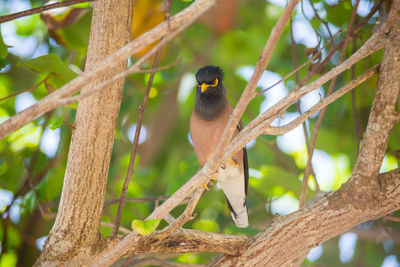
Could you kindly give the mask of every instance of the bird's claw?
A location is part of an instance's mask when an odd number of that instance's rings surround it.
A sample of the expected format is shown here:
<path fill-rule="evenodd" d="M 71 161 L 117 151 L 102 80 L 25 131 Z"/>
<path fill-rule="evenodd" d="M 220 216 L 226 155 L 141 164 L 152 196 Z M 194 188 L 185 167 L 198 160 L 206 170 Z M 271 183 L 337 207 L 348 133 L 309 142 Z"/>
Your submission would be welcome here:
<path fill-rule="evenodd" d="M 229 161 L 233 164 L 234 167 L 238 167 L 239 165 L 234 159 L 230 158 L 229 157 Z"/>
<path fill-rule="evenodd" d="M 202 184 L 203 188 L 207 191 L 211 191 L 210 190 L 207 185 L 210 184 L 212 186 L 214 186 L 214 183 L 210 180 L 216 180 L 216 179 L 215 177 L 211 177 L 207 183 L 206 184 Z"/>
<path fill-rule="evenodd" d="M 207 185 L 208 184 L 202 184 L 203 187 L 206 191 L 210 191 Z"/>

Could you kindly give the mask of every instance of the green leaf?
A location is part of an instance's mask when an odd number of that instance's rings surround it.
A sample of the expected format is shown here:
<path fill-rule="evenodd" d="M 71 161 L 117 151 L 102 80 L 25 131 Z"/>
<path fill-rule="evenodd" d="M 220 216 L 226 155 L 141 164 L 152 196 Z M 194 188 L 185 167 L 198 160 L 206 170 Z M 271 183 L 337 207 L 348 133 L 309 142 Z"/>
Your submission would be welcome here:
<path fill-rule="evenodd" d="M 75 74 L 68 66 L 67 64 L 62 61 L 58 55 L 54 54 L 50 54 L 42 56 L 35 58 L 34 58 L 24 63 L 26 64 L 24 65 L 31 69 L 40 72 L 46 72 L 58 74 Z"/>
<path fill-rule="evenodd" d="M 22 202 L 23 206 L 25 206 L 31 213 L 33 212 L 35 208 L 37 203 L 36 202 L 36 198 L 34 193 L 33 190 L 31 190 L 23 197 Z"/>
<path fill-rule="evenodd" d="M 0 33 L 0 59 L 5 59 L 7 57 L 8 53 L 8 49 L 2 37 L 1 32 Z"/>
<path fill-rule="evenodd" d="M 90 2 L 85 2 L 87 3 L 81 3 L 70 6 L 73 8 L 88 8 L 92 5 L 91 4 Z"/>
<path fill-rule="evenodd" d="M 18 257 L 16 253 L 12 249 L 11 251 L 5 252 L 0 259 L 0 267 L 3 267 L 16 266 L 17 264 Z"/>
<path fill-rule="evenodd" d="M 153 219 L 145 221 L 134 219 L 131 224 L 131 227 L 133 230 L 141 235 L 148 235 L 155 231 L 159 224 L 161 220 L 159 219 Z"/>
<path fill-rule="evenodd" d="M 60 128 L 63 123 L 63 117 L 61 117 L 57 119 L 49 128 L 52 130 L 57 130 L 55 129 Z"/>
<path fill-rule="evenodd" d="M 88 44 L 90 32 L 91 18 L 91 12 L 86 13 L 81 19 L 69 26 L 61 29 L 57 30 L 57 33 L 62 41 L 60 42 L 65 46 L 70 49 L 76 49 L 82 51 L 86 51 Z"/>
<path fill-rule="evenodd" d="M 6 59 L 0 58 L 0 70 L 1 70 L 5 67 L 10 63 L 8 59 Z"/>

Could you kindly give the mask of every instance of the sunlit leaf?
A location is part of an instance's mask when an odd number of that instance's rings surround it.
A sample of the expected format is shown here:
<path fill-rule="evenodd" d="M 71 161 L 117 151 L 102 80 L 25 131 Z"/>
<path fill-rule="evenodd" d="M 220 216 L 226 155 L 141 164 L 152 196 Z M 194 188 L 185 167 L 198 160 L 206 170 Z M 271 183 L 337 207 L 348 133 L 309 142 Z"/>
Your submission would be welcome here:
<path fill-rule="evenodd" d="M 63 117 L 58 118 L 55 122 L 54 121 L 50 127 L 48 127 L 52 130 L 56 130 L 56 129 L 61 127 L 63 123 Z"/>
<path fill-rule="evenodd" d="M 155 231 L 161 221 L 160 219 L 153 219 L 145 221 L 137 220 L 139 219 L 134 219 L 131 224 L 131 228 L 138 233 L 142 235 L 148 235 Z"/>
<path fill-rule="evenodd" d="M 6 45 L 3 40 L 1 32 L 0 33 L 0 57 L 1 59 L 5 59 L 7 57 L 8 53 L 8 49 Z"/>
<path fill-rule="evenodd" d="M 8 251 L 8 252 L 3 253 L 0 259 L 0 267 L 5 267 L 16 266 L 18 258 L 17 253 L 13 251 Z"/>

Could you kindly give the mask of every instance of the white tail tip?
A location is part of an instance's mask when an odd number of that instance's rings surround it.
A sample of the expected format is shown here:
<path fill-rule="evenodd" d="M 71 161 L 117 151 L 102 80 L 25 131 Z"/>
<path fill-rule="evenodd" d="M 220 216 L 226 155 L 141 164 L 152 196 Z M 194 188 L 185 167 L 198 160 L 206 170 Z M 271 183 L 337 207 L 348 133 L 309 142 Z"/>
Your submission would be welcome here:
<path fill-rule="evenodd" d="M 248 219 L 247 209 L 245 209 L 240 213 L 236 214 L 236 217 L 235 215 L 232 211 L 231 214 L 231 216 L 233 220 L 237 227 L 241 228 L 245 228 L 248 227 L 249 224 Z"/>

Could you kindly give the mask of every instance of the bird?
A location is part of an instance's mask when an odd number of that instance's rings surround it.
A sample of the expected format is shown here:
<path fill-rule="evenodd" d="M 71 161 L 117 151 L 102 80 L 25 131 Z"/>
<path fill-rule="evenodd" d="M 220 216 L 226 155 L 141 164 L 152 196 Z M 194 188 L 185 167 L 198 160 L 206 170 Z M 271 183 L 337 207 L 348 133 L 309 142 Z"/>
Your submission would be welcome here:
<path fill-rule="evenodd" d="M 194 110 L 190 118 L 190 133 L 194 149 L 201 166 L 204 166 L 213 154 L 222 136 L 225 127 L 233 110 L 232 106 L 227 98 L 226 90 L 223 84 L 224 73 L 220 67 L 211 65 L 207 65 L 199 69 L 196 74 L 196 82 L 197 80 Z M 246 146 L 242 149 L 230 158 L 219 167 L 215 177 L 210 177 L 209 181 L 216 179 L 220 185 L 226 197 L 228 206 L 233 222 L 240 228 L 247 228 L 249 223 L 246 200 L 248 188 L 249 172 Z M 236 129 L 235 136 L 242 128 L 241 121 Z M 208 190 L 206 183 L 202 185 Z"/>

